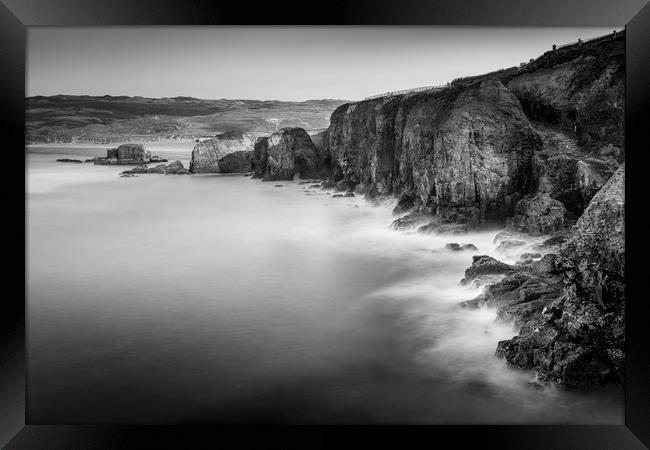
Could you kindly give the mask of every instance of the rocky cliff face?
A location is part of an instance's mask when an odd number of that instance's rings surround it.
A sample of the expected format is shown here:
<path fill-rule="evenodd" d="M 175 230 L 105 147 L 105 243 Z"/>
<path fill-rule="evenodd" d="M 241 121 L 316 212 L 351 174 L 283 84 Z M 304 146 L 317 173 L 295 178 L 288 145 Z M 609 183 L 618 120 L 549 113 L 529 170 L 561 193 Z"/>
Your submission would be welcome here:
<path fill-rule="evenodd" d="M 214 138 L 196 144 L 192 152 L 190 167 L 191 173 L 217 173 L 221 172 L 219 161 L 227 155 L 239 151 L 252 151 L 255 142 L 255 138 L 252 134 L 237 132 L 230 132 L 215 136 Z"/>
<path fill-rule="evenodd" d="M 499 319 L 513 322 L 519 333 L 511 339 L 499 342 L 496 353 L 514 367 L 535 370 L 539 380 L 557 382 L 568 385 L 599 384 L 622 381 L 624 376 L 624 279 L 625 273 L 624 222 L 624 191 L 625 169 L 623 163 L 614 175 L 594 197 L 571 231 L 570 237 L 562 246 L 558 254 L 548 254 L 540 260 L 519 266 L 508 266 L 500 273 L 507 273 L 503 279 L 487 287 L 477 299 L 462 304 L 467 307 L 476 307 L 484 303 L 496 308 Z M 481 275 L 481 259 L 475 256 L 475 261 L 467 273 Z"/>
<path fill-rule="evenodd" d="M 253 166 L 256 176 L 268 180 L 291 180 L 296 173 L 302 178 L 314 178 L 319 176 L 322 164 L 317 150 L 306 131 L 301 128 L 285 128 L 265 138 L 258 139 L 255 143 L 253 157 Z"/>
<path fill-rule="evenodd" d="M 525 194 L 533 191 L 532 160 L 534 151 L 541 147 L 541 142 L 522 110 L 518 99 L 497 80 L 484 80 L 466 87 L 379 99 L 341 106 L 333 114 L 325 138 L 325 149 L 336 181 L 342 179 L 371 195 L 388 194 L 416 197 L 424 209 L 442 216 L 457 216 L 476 224 L 492 220 L 503 221 L 513 210 L 515 204 Z"/>

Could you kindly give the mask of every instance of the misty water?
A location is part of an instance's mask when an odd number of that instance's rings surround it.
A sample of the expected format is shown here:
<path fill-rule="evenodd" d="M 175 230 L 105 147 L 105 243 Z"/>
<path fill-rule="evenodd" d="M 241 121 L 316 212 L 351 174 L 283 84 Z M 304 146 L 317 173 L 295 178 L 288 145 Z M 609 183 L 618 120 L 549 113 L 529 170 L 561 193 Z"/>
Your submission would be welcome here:
<path fill-rule="evenodd" d="M 514 255 L 498 255 L 492 241 L 498 230 L 461 236 L 427 236 L 391 230 L 391 203 L 374 205 L 361 198 L 332 198 L 330 192 L 294 182 L 264 182 L 239 175 L 167 176 L 151 175 L 120 179 L 121 167 L 57 163 L 55 158 L 83 158 L 105 154 L 105 146 L 75 147 L 29 147 L 27 161 L 28 410 L 32 423 L 201 423 L 246 422 L 297 423 L 623 423 L 623 398 L 620 389 L 570 391 L 556 387 L 539 390 L 529 384 L 534 374 L 511 369 L 493 355 L 498 341 L 515 335 L 510 325 L 496 322 L 493 309 L 465 310 L 457 305 L 480 294 L 480 288 L 458 284 L 473 254 L 490 254 L 512 263 Z M 187 168 L 191 143 L 185 147 L 153 149 L 153 153 L 182 160 Z M 479 252 L 454 252 L 443 249 L 447 242 L 474 243 Z"/>

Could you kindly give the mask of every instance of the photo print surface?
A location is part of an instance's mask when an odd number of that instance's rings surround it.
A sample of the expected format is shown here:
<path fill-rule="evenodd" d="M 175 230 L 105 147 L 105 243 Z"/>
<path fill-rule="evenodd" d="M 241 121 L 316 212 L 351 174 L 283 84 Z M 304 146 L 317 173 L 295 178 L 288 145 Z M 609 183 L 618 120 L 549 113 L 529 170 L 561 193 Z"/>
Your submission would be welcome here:
<path fill-rule="evenodd" d="M 36 27 L 28 29 L 26 127 L 28 411 L 32 423 L 220 424 L 225 423 L 316 424 L 623 424 L 624 346 L 624 182 L 625 30 L 617 25 L 600 28 L 369 27 Z"/>

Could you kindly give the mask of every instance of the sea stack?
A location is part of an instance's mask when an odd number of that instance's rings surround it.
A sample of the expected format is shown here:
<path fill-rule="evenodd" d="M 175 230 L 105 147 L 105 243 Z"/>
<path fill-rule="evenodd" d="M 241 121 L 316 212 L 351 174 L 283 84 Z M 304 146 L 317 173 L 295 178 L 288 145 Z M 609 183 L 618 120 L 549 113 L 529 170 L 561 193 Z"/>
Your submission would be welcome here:
<path fill-rule="evenodd" d="M 190 167 L 190 172 L 195 173 L 217 173 L 224 172 L 220 166 L 220 160 L 227 155 L 237 152 L 252 152 L 255 142 L 255 136 L 251 134 L 237 131 L 232 131 L 226 133 L 220 134 L 211 139 L 196 144 L 192 152 Z M 226 164 L 227 168 L 225 171 L 231 170 L 232 165 Z"/>
<path fill-rule="evenodd" d="M 301 178 L 315 178 L 319 176 L 321 164 L 318 152 L 307 132 L 303 128 L 285 128 L 278 131 L 266 138 L 259 138 L 255 144 L 253 159 L 253 165 L 256 177 L 260 177 L 267 181 L 274 180 L 292 180 L 296 173 Z"/>
<path fill-rule="evenodd" d="M 147 164 L 151 162 L 151 152 L 145 148 L 142 144 L 123 144 L 116 148 L 106 150 L 108 155 L 104 158 L 96 158 L 93 162 L 97 165 L 134 165 Z"/>

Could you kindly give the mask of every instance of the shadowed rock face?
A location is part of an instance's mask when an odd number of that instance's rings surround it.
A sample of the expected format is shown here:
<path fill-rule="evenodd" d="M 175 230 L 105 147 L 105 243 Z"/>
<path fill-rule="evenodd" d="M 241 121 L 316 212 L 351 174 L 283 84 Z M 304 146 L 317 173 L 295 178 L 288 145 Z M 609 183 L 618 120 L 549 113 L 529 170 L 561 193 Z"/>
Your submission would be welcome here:
<path fill-rule="evenodd" d="M 253 151 L 239 151 L 228 154 L 219 160 L 220 173 L 246 173 L 251 171 L 251 160 L 253 155 Z"/>
<path fill-rule="evenodd" d="M 242 151 L 252 151 L 255 142 L 255 138 L 252 134 L 237 132 L 230 132 L 215 136 L 213 139 L 207 140 L 196 144 L 193 150 L 190 165 L 190 171 L 193 173 L 217 173 L 221 172 L 219 163 L 222 158 L 231 153 Z"/>
<path fill-rule="evenodd" d="M 253 165 L 256 177 L 261 177 L 265 180 L 291 180 L 296 173 L 302 178 L 314 178 L 320 176 L 321 160 L 317 150 L 306 131 L 301 128 L 284 128 L 266 138 L 260 138 L 255 142 L 253 157 Z"/>
<path fill-rule="evenodd" d="M 565 206 L 559 201 L 551 198 L 549 194 L 537 194 L 536 196 L 520 200 L 517 204 L 515 210 L 515 215 L 507 221 L 508 227 L 517 231 L 526 232 L 535 235 L 549 234 L 561 230 L 564 226 Z"/>
<path fill-rule="evenodd" d="M 541 141 L 526 117 L 517 98 L 497 80 L 486 80 L 464 87 L 446 89 L 441 92 L 429 92 L 378 99 L 340 106 L 333 114 L 330 126 L 326 132 L 324 149 L 332 162 L 334 181 L 343 179 L 371 195 L 384 194 L 411 195 L 417 198 L 426 210 L 443 216 L 461 213 L 471 224 L 495 220 L 502 222 L 511 213 L 517 200 L 533 190 L 532 167 L 533 152 L 541 146 Z"/>

